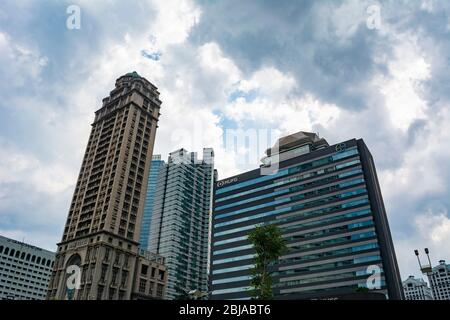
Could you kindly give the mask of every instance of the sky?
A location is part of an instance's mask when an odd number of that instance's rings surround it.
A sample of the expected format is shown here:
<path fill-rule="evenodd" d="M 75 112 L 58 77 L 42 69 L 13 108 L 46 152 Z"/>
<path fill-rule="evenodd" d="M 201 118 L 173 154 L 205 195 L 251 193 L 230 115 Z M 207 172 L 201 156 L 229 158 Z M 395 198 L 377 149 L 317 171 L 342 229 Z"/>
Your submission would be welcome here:
<path fill-rule="evenodd" d="M 376 164 L 402 277 L 420 274 L 413 250 L 428 247 L 434 264 L 441 259 L 450 260 L 450 1 L 334 1 L 240 1 L 236 0 L 198 1 L 120 1 L 2 0 L 0 6 L 0 234 L 53 250 L 60 239 L 95 112 L 112 89 L 116 78 L 130 71 L 136 71 L 160 88 L 162 105 L 154 152 L 166 158 L 168 153 L 181 147 L 201 153 L 203 147 L 214 147 L 220 179 L 257 167 L 265 149 L 280 136 L 301 131 L 317 132 L 331 144 L 354 138 L 363 138 L 371 151 Z M 258 147 L 231 146 L 227 137 L 240 130 L 258 138 Z"/>

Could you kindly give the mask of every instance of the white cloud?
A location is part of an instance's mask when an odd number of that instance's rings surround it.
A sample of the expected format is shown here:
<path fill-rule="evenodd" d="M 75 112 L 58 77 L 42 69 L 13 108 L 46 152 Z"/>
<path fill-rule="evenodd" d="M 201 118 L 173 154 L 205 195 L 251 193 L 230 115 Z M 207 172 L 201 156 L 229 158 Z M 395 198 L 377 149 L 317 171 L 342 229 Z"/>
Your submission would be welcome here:
<path fill-rule="evenodd" d="M 36 158 L 33 154 L 26 153 L 19 150 L 10 144 L 0 140 L 0 190 L 9 184 L 16 183 L 27 185 L 32 188 L 34 192 L 57 196 L 74 185 L 76 176 L 71 168 L 67 167 L 61 162 L 57 160 L 51 163 L 45 163 Z M 4 197 L 6 198 L 5 191 L 3 191 Z M 23 196 L 26 197 L 25 193 Z"/>
<path fill-rule="evenodd" d="M 429 210 L 424 214 L 420 215 L 415 218 L 415 223 L 420 233 L 426 242 L 427 241 L 431 245 L 432 245 L 440 250 L 434 254 L 450 256 L 450 248 L 445 249 L 443 250 L 447 250 L 442 253 L 443 247 L 450 243 L 450 219 L 447 211 L 435 213 L 431 210 Z"/>
<path fill-rule="evenodd" d="M 282 134 L 287 134 L 302 131 L 313 130 L 314 125 L 330 126 L 339 116 L 340 110 L 337 106 L 320 102 L 320 101 L 309 94 L 301 98 L 287 98 L 286 96 L 284 101 L 279 101 L 268 98 L 261 98 L 259 97 L 254 100 L 249 102 L 242 98 L 237 99 L 227 106 L 225 112 L 226 116 L 238 122 L 253 121 L 262 125 L 263 128 L 279 128 Z"/>
<path fill-rule="evenodd" d="M 426 118 L 427 104 L 425 100 L 421 97 L 421 82 L 429 79 L 430 75 L 430 66 L 417 43 L 417 38 L 410 34 L 406 34 L 398 37 L 398 43 L 394 49 L 394 59 L 387 62 L 389 75 L 376 77 L 375 84 L 379 89 L 385 99 L 387 109 L 389 113 L 393 127 L 406 131 L 415 120 Z"/>
<path fill-rule="evenodd" d="M 34 81 L 40 81 L 40 74 L 43 68 L 47 65 L 48 61 L 47 57 L 41 55 L 36 48 L 31 48 L 23 44 L 15 42 L 7 33 L 0 31 L 0 65 L 1 65 L 6 67 L 0 76 L 0 80 L 6 83 L 10 86 L 19 87 L 23 86 L 30 77 Z"/>
<path fill-rule="evenodd" d="M 238 88 L 246 93 L 254 90 L 258 91 L 258 94 L 266 97 L 277 103 L 287 98 L 289 94 L 296 86 L 296 82 L 292 75 L 288 75 L 284 74 L 275 68 L 273 67 L 263 67 L 252 74 L 249 80 L 245 79 L 241 81 Z"/>
<path fill-rule="evenodd" d="M 195 24 L 199 22 L 201 15 L 201 11 L 199 7 L 195 5 L 193 1 L 180 1 L 176 0 L 162 1 L 155 0 L 151 2 L 157 11 L 157 16 L 152 29 L 154 35 L 156 35 L 156 42 L 164 49 L 169 45 L 185 42 L 190 30 Z"/>
<path fill-rule="evenodd" d="M 442 167 L 446 160 L 450 158 L 450 150 L 442 146 L 450 145 L 450 128 L 448 124 L 450 121 L 450 105 L 445 109 L 433 116 L 433 121 L 428 123 L 415 138 L 414 144 L 405 151 L 402 164 L 394 169 L 389 169 L 381 170 L 380 175 L 381 184 L 388 200 L 395 202 L 404 197 L 415 200 L 422 199 L 432 196 L 444 195 L 448 193 L 448 178 L 446 168 Z"/>

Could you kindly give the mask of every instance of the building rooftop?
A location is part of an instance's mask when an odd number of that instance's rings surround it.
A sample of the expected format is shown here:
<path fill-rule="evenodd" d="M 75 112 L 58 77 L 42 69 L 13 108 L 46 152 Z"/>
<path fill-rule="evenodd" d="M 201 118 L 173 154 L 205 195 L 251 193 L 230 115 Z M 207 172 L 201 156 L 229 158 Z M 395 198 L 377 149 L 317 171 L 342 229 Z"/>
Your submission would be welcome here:
<path fill-rule="evenodd" d="M 268 148 L 266 151 L 267 156 L 274 155 L 272 154 L 280 153 L 294 149 L 303 146 L 308 145 L 312 145 L 316 150 L 320 147 L 327 147 L 329 146 L 328 142 L 324 139 L 319 137 L 318 134 L 304 131 L 299 131 L 299 132 L 286 136 L 279 138 L 275 144 L 272 148 Z"/>
<path fill-rule="evenodd" d="M 131 72 L 130 72 L 125 75 L 127 76 L 131 76 L 135 78 L 141 78 L 141 76 L 135 71 Z"/>

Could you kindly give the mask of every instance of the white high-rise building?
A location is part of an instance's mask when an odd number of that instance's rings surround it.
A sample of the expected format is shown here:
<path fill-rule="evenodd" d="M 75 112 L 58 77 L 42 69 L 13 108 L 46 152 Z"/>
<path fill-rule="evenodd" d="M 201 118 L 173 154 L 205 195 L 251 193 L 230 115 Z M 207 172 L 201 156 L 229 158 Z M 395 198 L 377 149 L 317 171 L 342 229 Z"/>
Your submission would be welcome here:
<path fill-rule="evenodd" d="M 45 299 L 55 257 L 55 253 L 21 242 L 6 237 L 0 236 L 0 300 L 41 300 Z"/>
<path fill-rule="evenodd" d="M 440 260 L 438 265 L 432 268 L 432 272 L 427 274 L 432 291 L 434 299 L 437 300 L 450 300 L 450 264 L 446 264 L 445 260 Z"/>
<path fill-rule="evenodd" d="M 413 276 L 409 276 L 407 280 L 403 281 L 403 288 L 406 300 L 433 300 L 432 292 L 427 283 L 422 279 L 418 279 Z"/>

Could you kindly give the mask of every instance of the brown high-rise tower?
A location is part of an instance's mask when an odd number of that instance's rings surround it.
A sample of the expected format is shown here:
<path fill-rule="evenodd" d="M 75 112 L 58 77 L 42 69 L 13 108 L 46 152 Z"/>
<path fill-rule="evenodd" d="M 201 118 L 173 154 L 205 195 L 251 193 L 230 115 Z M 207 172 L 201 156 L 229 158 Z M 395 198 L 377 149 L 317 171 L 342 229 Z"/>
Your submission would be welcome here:
<path fill-rule="evenodd" d="M 147 291 L 138 290 L 141 297 L 162 295 L 165 278 L 165 268 L 162 264 L 163 258 L 156 257 L 149 259 L 149 255 L 140 254 L 138 246 L 140 228 L 147 186 L 149 168 L 151 161 L 161 101 L 156 87 L 144 78 L 133 72 L 120 77 L 116 81 L 115 87 L 103 101 L 103 105 L 95 114 L 95 118 L 71 204 L 62 239 L 58 246 L 57 254 L 48 293 L 48 299 L 133 299 L 136 283 L 142 287 L 141 275 L 145 279 L 150 272 L 140 275 L 135 274 L 150 267 L 154 282 L 150 281 L 155 288 Z M 73 280 L 79 270 L 78 282 Z"/>

